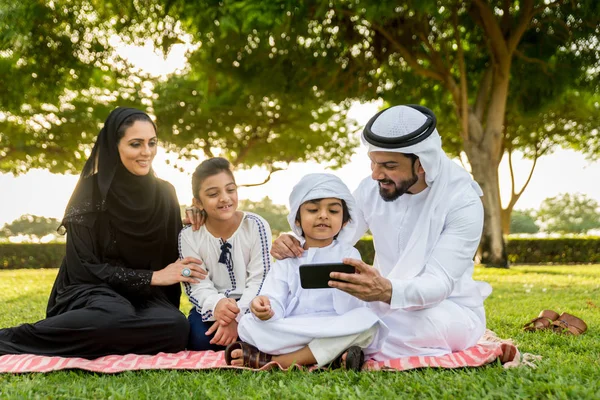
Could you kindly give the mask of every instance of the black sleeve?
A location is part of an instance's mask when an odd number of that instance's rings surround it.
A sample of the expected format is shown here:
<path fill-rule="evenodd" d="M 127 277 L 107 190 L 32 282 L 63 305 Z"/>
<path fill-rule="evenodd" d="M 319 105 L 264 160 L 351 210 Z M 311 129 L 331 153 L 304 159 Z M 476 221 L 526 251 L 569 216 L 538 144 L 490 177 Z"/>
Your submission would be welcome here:
<path fill-rule="evenodd" d="M 69 284 L 106 284 L 115 290 L 122 293 L 131 293 L 148 294 L 153 272 L 148 270 L 134 269 L 102 262 L 98 254 L 102 254 L 92 229 L 80 225 L 68 224 L 67 229 L 66 258 Z"/>

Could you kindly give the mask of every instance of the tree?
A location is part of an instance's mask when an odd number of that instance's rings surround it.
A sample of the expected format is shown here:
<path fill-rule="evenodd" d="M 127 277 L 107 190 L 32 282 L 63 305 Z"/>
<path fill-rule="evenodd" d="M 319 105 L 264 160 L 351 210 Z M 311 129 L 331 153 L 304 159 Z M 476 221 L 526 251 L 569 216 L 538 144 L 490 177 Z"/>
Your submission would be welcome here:
<path fill-rule="evenodd" d="M 4 88 L 0 101 L 0 171 L 18 173 L 37 167 L 60 173 L 80 171 L 103 120 L 116 105 L 136 106 L 156 115 L 160 138 L 167 149 L 179 151 L 182 157 L 194 157 L 192 150 L 200 149 L 209 157 L 218 153 L 230 159 L 234 165 L 243 167 L 266 166 L 271 173 L 294 161 L 320 160 L 335 167 L 347 162 L 357 141 L 346 134 L 347 124 L 338 116 L 349 108 L 349 102 L 331 103 L 318 100 L 315 94 L 291 97 L 272 91 L 270 87 L 244 83 L 220 72 L 203 61 L 212 55 L 201 50 L 190 55 L 191 66 L 185 71 L 185 79 L 175 73 L 166 84 L 163 78 L 150 76 L 117 55 L 113 43 L 116 36 L 123 43 L 139 44 L 150 38 L 164 53 L 184 35 L 179 23 L 165 13 L 160 1 L 143 3 L 79 1 L 30 1 L 0 4 L 0 85 Z M 303 94 L 311 93 L 312 87 L 302 87 Z"/>
<path fill-rule="evenodd" d="M 537 226 L 536 221 L 535 214 L 533 210 L 514 210 L 511 216 L 510 233 L 526 233 L 530 234 L 539 232 L 540 228 Z"/>
<path fill-rule="evenodd" d="M 51 124 L 49 130 L 33 131 L 29 124 L 35 117 L 51 121 L 50 114 L 88 113 L 84 123 L 98 124 L 99 118 L 89 113 L 102 103 L 100 88 L 108 87 L 108 109 L 121 100 L 144 104 L 157 115 L 159 124 L 175 134 L 162 139 L 170 146 L 184 148 L 184 157 L 195 147 L 210 155 L 218 148 L 242 166 L 267 165 L 271 172 L 278 169 L 277 161 L 316 159 L 338 164 L 345 162 L 354 144 L 348 137 L 343 116 L 350 100 L 384 99 L 387 104 L 416 103 L 431 107 L 437 116 L 446 151 L 453 155 L 466 154 L 474 177 L 484 190 L 485 224 L 482 246 L 484 263 L 506 266 L 502 233 L 509 228 L 510 214 L 525 187 L 513 190 L 511 201 L 504 212 L 500 206 L 498 166 L 503 155 L 521 151 L 535 160 L 558 145 L 577 147 L 591 154 L 600 154 L 599 115 L 599 2 L 562 0 L 406 0 L 274 1 L 234 0 L 190 2 L 182 0 L 133 2 L 103 1 L 104 7 L 94 9 L 95 1 L 56 1 L 48 4 L 33 2 L 0 7 L 12 19 L 0 27 L 0 61 L 16 82 L 28 83 L 37 66 L 63 66 L 62 57 L 70 57 L 68 70 L 56 67 L 57 88 L 48 83 L 36 91 L 48 103 L 30 101 L 11 92 L 11 101 L 0 104 L 8 118 L 0 116 L 2 170 L 57 163 L 65 169 L 76 168 L 82 159 L 68 156 L 89 149 L 90 135 L 56 147 L 55 153 L 38 149 L 45 144 L 53 149 L 50 133 L 61 132 L 60 138 L 73 136 L 78 128 L 68 131 Z M 115 56 L 106 42 L 112 33 L 134 44 L 148 37 L 165 53 L 177 40 L 193 43 L 188 69 L 165 80 L 130 73 L 122 59 L 113 67 Z M 43 48 L 47 43 L 68 49 L 63 53 Z M 34 17 L 23 12 L 35 8 Z M 47 103 L 56 111 L 44 111 Z M 40 137 L 26 141 L 35 132 Z"/>
<path fill-rule="evenodd" d="M 266 219 L 270 226 L 272 231 L 273 237 L 277 237 L 281 232 L 286 232 L 290 231 L 290 227 L 287 218 L 289 212 L 286 206 L 273 203 L 271 199 L 268 196 L 257 202 L 254 202 L 250 200 L 241 200 L 238 207 L 240 210 L 249 211 L 257 214 Z"/>
<path fill-rule="evenodd" d="M 598 202 L 591 198 L 583 194 L 576 193 L 576 194 L 563 193 L 551 198 L 548 198 L 543 201 L 538 212 L 538 218 L 544 226 L 544 230 L 548 232 L 585 234 L 590 230 L 600 228 L 600 208 Z"/>
<path fill-rule="evenodd" d="M 508 227 L 510 212 L 524 189 L 514 190 L 511 201 L 503 216 L 499 194 L 498 167 L 504 154 L 521 149 L 535 160 L 552 149 L 573 126 L 583 133 L 597 132 L 598 122 L 598 23 L 598 2 L 544 1 L 525 0 L 521 1 L 353 1 L 326 1 L 290 2 L 224 1 L 193 7 L 182 1 L 172 1 L 168 13 L 185 22 L 185 29 L 193 34 L 220 63 L 222 71 L 230 71 L 231 75 L 266 82 L 283 65 L 297 81 L 301 76 L 323 95 L 323 102 L 351 98 L 362 100 L 382 98 L 390 104 L 413 102 L 430 106 L 438 115 L 447 151 L 454 154 L 465 151 L 473 174 L 484 190 L 485 224 L 482 244 L 483 261 L 493 265 L 507 266 L 502 234 Z M 566 113 L 560 106 L 568 100 L 591 113 Z M 563 142 L 581 146 L 581 135 L 577 134 Z M 518 84 L 511 89 L 511 78 Z"/>
<path fill-rule="evenodd" d="M 27 236 L 35 241 L 39 241 L 41 238 L 50 234 L 54 234 L 57 236 L 57 230 L 60 224 L 60 221 L 54 218 L 25 214 L 10 223 L 5 224 L 2 228 L 0 232 L 2 236 L 6 237 L 22 235 Z"/>

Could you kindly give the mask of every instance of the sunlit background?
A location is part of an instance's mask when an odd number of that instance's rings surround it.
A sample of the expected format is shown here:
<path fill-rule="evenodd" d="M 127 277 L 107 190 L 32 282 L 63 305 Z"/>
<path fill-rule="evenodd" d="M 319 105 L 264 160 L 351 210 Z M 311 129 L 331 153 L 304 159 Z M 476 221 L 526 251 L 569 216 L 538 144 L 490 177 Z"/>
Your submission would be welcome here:
<path fill-rule="evenodd" d="M 77 179 L 77 175 L 63 175 L 51 174 L 43 170 L 31 170 L 23 175 L 0 174 L 0 186 L 2 193 L 0 212 L 0 225 L 10 222 L 24 214 L 61 218 Z M 555 153 L 539 159 L 531 182 L 517 204 L 516 209 L 537 209 L 544 199 L 563 193 L 582 193 L 600 202 L 600 162 L 588 162 L 583 155 L 574 151 L 558 149 Z M 168 74 L 185 67 L 185 44 L 175 44 L 166 58 L 155 52 L 150 40 L 143 46 L 120 45 L 116 37 L 112 44 L 116 45 L 120 55 L 127 58 L 136 66 L 155 76 Z M 305 174 L 327 170 L 326 166 L 311 162 L 307 163 L 293 163 L 284 171 L 275 172 L 268 183 L 257 187 L 239 188 L 240 198 L 256 201 L 268 196 L 277 204 L 287 204 L 288 196 L 294 184 Z M 191 175 L 200 160 L 178 161 L 178 166 L 183 168 L 185 173 L 171 165 L 178 155 L 160 149 L 153 165 L 158 176 L 175 185 L 180 203 L 186 205 L 191 203 Z M 359 147 L 349 163 L 340 169 L 327 171 L 338 175 L 354 191 L 360 181 L 370 173 L 368 158 L 364 149 Z M 356 102 L 350 111 L 350 115 L 362 127 L 378 109 L 380 103 L 361 104 Z M 236 179 L 240 185 L 262 182 L 268 175 L 267 169 L 257 167 L 250 170 L 236 171 Z M 523 185 L 531 167 L 531 161 L 522 159 L 518 154 L 513 160 L 517 190 Z M 505 158 L 500 168 L 501 191 L 504 204 L 509 200 L 511 188 L 509 170 Z"/>

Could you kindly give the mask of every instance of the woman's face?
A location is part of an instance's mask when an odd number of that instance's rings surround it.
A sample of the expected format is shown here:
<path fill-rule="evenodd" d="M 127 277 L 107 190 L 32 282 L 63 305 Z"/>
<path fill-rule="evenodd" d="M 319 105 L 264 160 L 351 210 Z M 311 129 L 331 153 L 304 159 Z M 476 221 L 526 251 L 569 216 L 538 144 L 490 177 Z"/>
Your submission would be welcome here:
<path fill-rule="evenodd" d="M 210 176 L 203 180 L 201 183 L 198 195 L 200 199 L 194 198 L 194 205 L 206 212 L 208 218 L 219 220 L 227 220 L 235 215 L 238 205 L 238 201 L 237 186 L 232 176 L 228 173 L 224 171 L 214 175 Z"/>
<path fill-rule="evenodd" d="M 147 175 L 150 171 L 152 163 L 157 151 L 157 137 L 154 127 L 150 122 L 142 121 L 135 121 L 131 127 L 127 128 L 124 135 L 120 140 L 118 144 L 118 149 L 121 161 L 128 171 L 135 175 L 142 176 Z"/>

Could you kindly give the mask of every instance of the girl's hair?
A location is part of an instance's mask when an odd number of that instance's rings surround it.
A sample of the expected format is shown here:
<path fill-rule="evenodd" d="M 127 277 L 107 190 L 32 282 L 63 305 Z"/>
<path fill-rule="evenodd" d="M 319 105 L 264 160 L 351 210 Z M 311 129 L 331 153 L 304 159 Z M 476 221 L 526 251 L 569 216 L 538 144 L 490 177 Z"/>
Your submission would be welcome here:
<path fill-rule="evenodd" d="M 226 172 L 235 181 L 230 162 L 224 158 L 220 157 L 215 157 L 206 160 L 199 164 L 192 176 L 192 189 L 194 197 L 199 200 L 199 192 L 201 184 L 208 177 L 216 175 L 222 172 Z"/>
<path fill-rule="evenodd" d="M 342 225 L 352 220 L 351 219 L 349 209 L 344 199 L 338 199 L 341 201 L 343 213 L 342 218 Z M 295 217 L 295 221 L 299 223 L 301 226 L 301 215 L 300 211 L 302 206 L 303 205 L 309 202 L 318 202 L 324 199 L 322 199 L 321 197 L 321 199 L 317 199 L 309 200 L 303 203 L 302 204 L 298 209 L 297 213 Z M 337 233 L 334 237 L 334 239 L 337 238 Z M 304 231 L 302 234 L 303 234 L 304 237 Z"/>
<path fill-rule="evenodd" d="M 148 122 L 152 124 L 154 128 L 155 132 L 157 132 L 156 126 L 150 117 L 147 114 L 137 113 L 128 117 L 122 122 L 117 131 L 117 141 L 124 137 L 126 130 L 130 127 L 137 121 Z"/>

